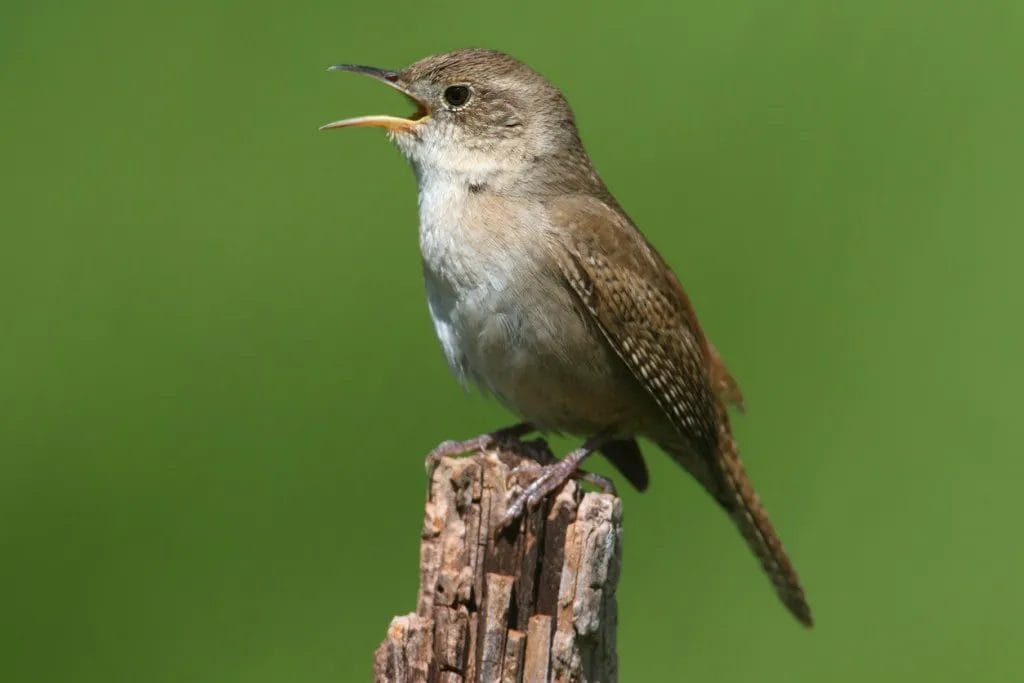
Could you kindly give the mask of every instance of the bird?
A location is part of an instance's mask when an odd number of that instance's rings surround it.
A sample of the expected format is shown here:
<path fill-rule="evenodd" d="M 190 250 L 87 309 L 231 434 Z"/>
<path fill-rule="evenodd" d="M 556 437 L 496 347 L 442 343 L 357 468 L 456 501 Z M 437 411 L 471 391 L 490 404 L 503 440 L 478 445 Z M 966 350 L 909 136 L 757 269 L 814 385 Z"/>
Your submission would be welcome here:
<path fill-rule="evenodd" d="M 649 475 L 637 439 L 652 441 L 699 482 L 735 524 L 772 583 L 779 599 L 802 625 L 812 626 L 812 614 L 799 578 L 744 469 L 731 428 L 728 406 L 744 406 L 740 388 L 700 325 L 695 310 L 675 273 L 633 222 L 599 176 L 582 143 L 573 112 L 562 92 L 538 72 L 510 55 L 489 49 L 467 48 L 426 57 L 399 71 L 346 63 L 328 69 L 366 75 L 402 93 L 416 109 L 408 116 L 372 115 L 325 123 L 321 130 L 380 126 L 411 165 L 418 187 L 419 240 L 428 310 L 448 364 L 457 379 L 495 397 L 522 422 L 468 440 L 443 442 L 432 454 L 433 458 L 462 453 L 534 432 L 576 435 L 583 444 L 544 468 L 509 507 L 506 522 L 559 488 L 591 453 L 600 452 L 640 491 L 648 486 Z"/>

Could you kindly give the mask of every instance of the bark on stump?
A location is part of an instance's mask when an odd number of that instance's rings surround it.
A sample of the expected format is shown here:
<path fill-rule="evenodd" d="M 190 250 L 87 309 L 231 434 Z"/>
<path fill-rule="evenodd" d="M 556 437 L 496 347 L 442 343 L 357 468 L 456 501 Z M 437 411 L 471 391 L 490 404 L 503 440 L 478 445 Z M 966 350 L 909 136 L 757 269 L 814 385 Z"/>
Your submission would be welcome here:
<path fill-rule="evenodd" d="M 617 609 L 615 596 L 621 561 L 621 502 L 615 495 L 584 492 L 571 481 L 537 510 L 530 511 L 517 523 L 497 535 L 493 529 L 513 495 L 538 472 L 539 464 L 504 450 L 442 461 L 432 476 L 422 532 L 419 594 L 416 613 L 394 618 L 374 660 L 375 680 L 381 683 L 471 683 L 609 682 L 617 679 L 616 633 Z"/>

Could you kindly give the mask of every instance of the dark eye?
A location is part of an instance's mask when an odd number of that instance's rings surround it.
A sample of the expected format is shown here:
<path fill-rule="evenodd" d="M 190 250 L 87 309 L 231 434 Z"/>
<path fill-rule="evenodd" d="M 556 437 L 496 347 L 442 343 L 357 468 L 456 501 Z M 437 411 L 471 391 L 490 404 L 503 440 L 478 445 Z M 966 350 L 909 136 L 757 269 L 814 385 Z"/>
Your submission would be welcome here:
<path fill-rule="evenodd" d="M 445 89 L 443 95 L 445 102 L 454 107 L 460 107 L 464 105 L 469 101 L 471 94 L 470 88 L 465 85 L 453 85 Z"/>

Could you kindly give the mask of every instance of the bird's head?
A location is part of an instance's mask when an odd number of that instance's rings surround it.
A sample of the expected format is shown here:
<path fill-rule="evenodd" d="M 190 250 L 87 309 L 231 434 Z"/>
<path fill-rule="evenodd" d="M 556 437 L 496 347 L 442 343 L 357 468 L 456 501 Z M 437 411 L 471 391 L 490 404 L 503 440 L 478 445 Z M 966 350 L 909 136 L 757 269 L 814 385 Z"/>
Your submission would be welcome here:
<path fill-rule="evenodd" d="M 525 64 L 503 53 L 482 49 L 463 49 L 422 59 L 400 71 L 346 64 L 332 66 L 329 70 L 354 72 L 370 76 L 402 93 L 416 108 L 410 116 L 374 115 L 346 119 L 323 125 L 321 130 L 366 126 L 382 127 L 419 172 L 430 171 L 455 174 L 490 174 L 522 170 L 544 158 L 570 157 L 582 151 L 571 109 L 559 90 Z"/>

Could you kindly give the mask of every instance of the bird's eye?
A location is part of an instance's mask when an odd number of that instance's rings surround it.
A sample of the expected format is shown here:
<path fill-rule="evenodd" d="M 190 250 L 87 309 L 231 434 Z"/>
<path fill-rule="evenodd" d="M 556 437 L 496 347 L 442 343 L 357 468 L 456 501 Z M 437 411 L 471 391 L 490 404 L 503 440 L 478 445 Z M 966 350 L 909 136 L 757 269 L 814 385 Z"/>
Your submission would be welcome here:
<path fill-rule="evenodd" d="M 460 107 L 464 105 L 469 101 L 471 94 L 470 88 L 465 85 L 453 85 L 444 90 L 443 96 L 446 103 L 453 107 Z"/>

